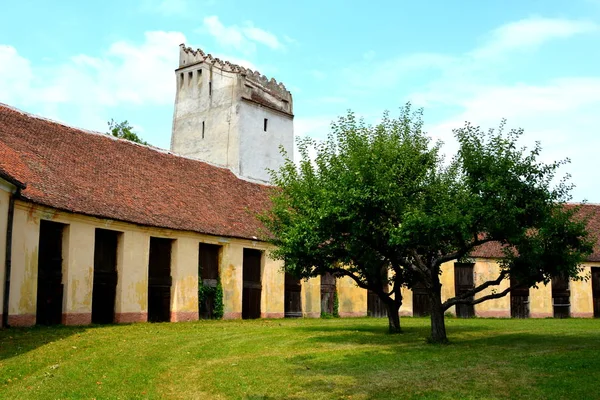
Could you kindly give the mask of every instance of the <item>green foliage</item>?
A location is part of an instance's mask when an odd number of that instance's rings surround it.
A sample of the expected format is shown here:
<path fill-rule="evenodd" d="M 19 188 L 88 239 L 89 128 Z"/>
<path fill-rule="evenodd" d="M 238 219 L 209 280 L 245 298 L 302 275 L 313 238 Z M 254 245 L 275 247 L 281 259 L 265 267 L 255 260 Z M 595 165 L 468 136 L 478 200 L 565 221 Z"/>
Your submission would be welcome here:
<path fill-rule="evenodd" d="M 212 297 L 214 298 L 212 318 L 215 319 L 222 319 L 224 314 L 223 291 L 222 285 L 219 279 L 217 282 L 217 285 L 213 287 L 204 285 L 202 280 L 199 276 L 198 283 L 198 296 L 199 310 L 205 302 L 207 298 Z"/>
<path fill-rule="evenodd" d="M 334 293 L 333 312 L 333 317 L 338 318 L 340 317 L 339 312 L 339 301 L 337 291 L 337 289 Z"/>
<path fill-rule="evenodd" d="M 133 127 L 129 124 L 127 120 L 118 123 L 112 119 L 108 122 L 109 130 L 108 134 L 112 135 L 112 136 L 131 141 L 145 145 L 150 145 L 149 143 L 143 140 L 133 131 Z"/>
<path fill-rule="evenodd" d="M 505 132 L 503 122 L 499 129 L 486 131 L 468 124 L 453 132 L 460 146 L 457 154 L 448 162 L 440 155 L 441 143 L 433 143 L 423 131 L 422 111 L 413 112 L 408 103 L 394 120 L 385 112 L 379 125 L 371 126 L 356 118 L 352 112 L 333 123 L 327 139 L 322 143 L 310 138 L 299 139 L 298 146 L 301 158 L 297 166 L 289 158 L 279 171 L 272 171 L 272 180 L 280 189 L 273 194 L 271 210 L 262 217 L 276 248 L 272 256 L 284 260 L 288 271 L 304 278 L 327 272 L 350 277 L 361 287 L 373 290 L 386 302 L 400 300 L 400 287 L 422 283 L 436 300 L 432 302 L 432 315 L 440 316 L 442 327 L 436 334 L 444 337 L 443 312 L 455 304 L 473 302 L 473 295 L 512 276 L 523 286 L 549 281 L 555 275 L 577 277 L 582 259 L 593 250 L 580 208 L 566 204 L 572 186 L 564 179 L 553 185 L 558 168 L 569 160 L 545 164 L 539 160 L 540 144 L 529 150 L 516 145 L 523 133 L 521 129 Z M 500 275 L 469 293 L 441 302 L 440 268 L 443 263 L 467 259 L 477 247 L 493 241 L 501 245 L 505 254 Z M 480 302 L 509 294 L 510 288 L 476 299 Z M 380 290 L 388 277 L 394 288 L 389 295 Z"/>

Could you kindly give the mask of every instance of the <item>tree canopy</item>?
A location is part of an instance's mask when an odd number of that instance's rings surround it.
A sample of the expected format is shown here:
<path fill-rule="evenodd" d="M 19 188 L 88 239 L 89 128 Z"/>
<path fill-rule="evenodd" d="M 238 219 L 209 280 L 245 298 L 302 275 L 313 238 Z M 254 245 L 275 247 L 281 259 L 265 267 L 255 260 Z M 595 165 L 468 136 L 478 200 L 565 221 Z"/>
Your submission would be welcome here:
<path fill-rule="evenodd" d="M 576 217 L 578 207 L 565 207 L 571 187 L 565 179 L 553 184 L 557 169 L 567 161 L 545 164 L 539 160 L 540 144 L 529 150 L 516 145 L 523 132 L 519 129 L 506 132 L 502 123 L 498 130 L 485 131 L 469 124 L 453 131 L 460 148 L 452 160 L 444 160 L 439 142 L 433 143 L 423 130 L 422 111 L 412 112 L 410 105 L 405 105 L 397 119 L 392 119 L 387 112 L 376 126 L 368 125 L 350 112 L 333 123 L 327 139 L 321 142 L 306 137 L 298 142 L 301 159 L 296 165 L 288 156 L 285 164 L 279 171 L 272 171 L 272 182 L 281 188 L 272 197 L 272 209 L 262 217 L 277 248 L 272 255 L 285 261 L 285 269 L 296 276 L 306 278 L 329 272 L 352 278 L 358 286 L 375 292 L 387 306 L 390 332 L 400 332 L 398 311 L 402 302 L 401 287 L 419 284 L 427 291 L 431 305 L 432 341 L 447 342 L 444 320 L 444 311 L 457 304 L 473 304 L 506 295 L 517 286 L 532 286 L 558 275 L 575 277 L 585 256 L 591 252 L 592 244 L 587 238 L 584 219 Z M 442 302 L 440 276 L 442 263 L 466 260 L 476 248 L 489 242 L 497 242 L 504 248 L 498 276 L 458 296 Z M 512 276 L 515 283 L 507 289 L 476 298 L 477 294 L 499 285 Z"/>
<path fill-rule="evenodd" d="M 127 120 L 118 123 L 112 119 L 108 122 L 109 130 L 108 134 L 112 135 L 112 136 L 131 141 L 145 145 L 151 145 L 142 139 L 133 131 L 133 127 L 129 124 Z"/>

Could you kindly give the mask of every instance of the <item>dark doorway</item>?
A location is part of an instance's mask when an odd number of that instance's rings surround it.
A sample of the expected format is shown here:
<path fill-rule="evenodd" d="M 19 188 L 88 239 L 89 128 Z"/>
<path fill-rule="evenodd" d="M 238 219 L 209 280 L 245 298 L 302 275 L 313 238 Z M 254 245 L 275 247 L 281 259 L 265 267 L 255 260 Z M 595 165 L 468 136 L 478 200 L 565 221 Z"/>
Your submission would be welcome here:
<path fill-rule="evenodd" d="M 422 317 L 429 316 L 431 307 L 430 304 L 430 299 L 424 284 L 420 282 L 417 282 L 412 289 L 413 297 L 413 317 Z"/>
<path fill-rule="evenodd" d="M 242 319 L 253 319 L 260 318 L 261 314 L 261 294 L 262 290 L 261 283 L 261 269 L 262 251 L 251 249 L 244 249 L 243 256 L 243 284 L 242 307 Z"/>
<path fill-rule="evenodd" d="M 385 303 L 381 299 L 374 291 L 368 290 L 367 293 L 367 316 L 372 317 L 380 318 L 387 317 L 387 309 Z"/>
<path fill-rule="evenodd" d="M 455 295 L 459 296 L 468 291 L 474 288 L 474 263 L 455 263 L 454 267 L 455 281 Z M 475 316 L 474 307 L 472 304 L 456 304 L 456 316 L 460 318 L 469 318 Z M 473 296 L 467 299 L 473 300 Z"/>
<path fill-rule="evenodd" d="M 96 324 L 105 324 L 114 322 L 115 305 L 116 289 L 118 276 L 117 271 L 117 251 L 119 232 L 102 229 L 96 229 L 95 234 L 94 261 L 93 289 L 92 302 L 92 322 Z"/>
<path fill-rule="evenodd" d="M 302 317 L 301 289 L 301 281 L 290 274 L 286 272 L 285 274 L 284 313 L 285 318 L 295 318 Z"/>
<path fill-rule="evenodd" d="M 201 279 L 201 284 L 206 288 L 212 288 L 208 290 L 203 290 L 203 298 L 199 300 L 199 310 L 200 318 L 207 319 L 212 319 L 214 313 L 216 288 L 219 278 L 219 259 L 220 247 L 221 246 L 203 243 L 199 243 L 199 254 L 198 273 Z"/>
<path fill-rule="evenodd" d="M 166 322 L 170 321 L 171 287 L 172 282 L 171 273 L 171 256 L 172 240 L 168 239 L 151 237 L 150 242 L 148 290 L 148 321 L 153 322 Z"/>
<path fill-rule="evenodd" d="M 511 318 L 529 318 L 530 314 L 529 299 L 530 290 L 529 287 L 522 287 L 514 289 L 510 292 L 510 296 Z M 510 282 L 511 286 L 519 284 L 515 279 L 511 277 Z"/>
<path fill-rule="evenodd" d="M 600 267 L 592 267 L 591 270 L 592 287 L 593 305 L 594 318 L 600 318 Z"/>
<path fill-rule="evenodd" d="M 336 290 L 336 280 L 335 276 L 330 273 L 326 273 L 321 275 L 321 314 L 332 315 L 334 314 L 334 306 Z"/>
<path fill-rule="evenodd" d="M 37 300 L 36 317 L 36 324 L 49 325 L 60 324 L 62 319 L 63 286 L 62 281 L 62 253 L 64 224 L 42 220 L 40 222 L 40 230 L 38 260 Z"/>
<path fill-rule="evenodd" d="M 553 312 L 554 318 L 568 318 L 570 315 L 570 296 L 569 281 L 568 277 L 559 276 L 552 278 L 552 288 L 553 308 Z"/>

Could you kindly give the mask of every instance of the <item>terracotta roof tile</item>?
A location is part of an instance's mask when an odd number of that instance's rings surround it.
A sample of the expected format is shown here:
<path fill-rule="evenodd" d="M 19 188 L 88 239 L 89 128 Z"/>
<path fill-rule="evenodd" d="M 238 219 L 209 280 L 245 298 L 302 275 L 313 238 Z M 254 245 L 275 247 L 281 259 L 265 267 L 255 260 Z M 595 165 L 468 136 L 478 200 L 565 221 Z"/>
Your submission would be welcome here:
<path fill-rule="evenodd" d="M 146 225 L 218 235 L 252 239 L 260 234 L 261 224 L 254 216 L 268 206 L 271 187 L 240 179 L 227 169 L 171 154 L 167 152 L 101 134 L 83 131 L 21 112 L 0 104 L 0 173 L 25 184 L 26 188 L 21 193 L 23 198 L 44 205 L 67 211 Z"/>

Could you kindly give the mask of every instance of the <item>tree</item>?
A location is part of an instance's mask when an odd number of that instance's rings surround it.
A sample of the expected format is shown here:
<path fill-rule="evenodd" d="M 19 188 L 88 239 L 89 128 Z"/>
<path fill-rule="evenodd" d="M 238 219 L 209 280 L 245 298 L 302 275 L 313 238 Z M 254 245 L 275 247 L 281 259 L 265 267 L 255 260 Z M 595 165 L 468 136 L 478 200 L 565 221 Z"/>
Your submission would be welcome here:
<path fill-rule="evenodd" d="M 129 125 L 127 120 L 118 123 L 112 119 L 108 123 L 109 129 L 108 133 L 115 137 L 131 141 L 145 145 L 151 145 L 142 139 L 133 131 L 133 127 Z"/>
<path fill-rule="evenodd" d="M 422 111 L 412 112 L 409 104 L 402 109 L 399 119 L 391 119 L 387 112 L 376 126 L 367 125 L 351 112 L 334 123 L 326 141 L 320 143 L 307 137 L 298 141 L 301 158 L 297 167 L 288 157 L 280 170 L 272 172 L 272 180 L 279 188 L 272 197 L 272 208 L 262 217 L 272 242 L 277 247 L 272 256 L 284 260 L 286 271 L 305 278 L 328 272 L 352 278 L 358 286 L 376 292 L 387 306 L 390 332 L 400 332 L 398 311 L 402 301 L 400 288 L 404 286 L 411 288 L 418 283 L 425 287 L 431 302 L 431 341 L 447 342 L 443 312 L 456 304 L 474 304 L 506 295 L 516 287 L 529 286 L 548 281 L 555 275 L 577 276 L 581 261 L 593 248 L 587 237 L 584 218 L 578 217 L 579 208 L 565 205 L 572 187 L 564 179 L 552 186 L 557 169 L 569 160 L 545 164 L 537 160 L 541 149 L 539 143 L 531 150 L 516 147 L 523 130 L 504 131 L 504 123 L 499 129 L 486 132 L 469 124 L 453 132 L 460 146 L 458 153 L 447 163 L 441 155 L 441 143 L 432 143 L 423 131 Z M 442 302 L 440 277 L 442 263 L 466 260 L 478 247 L 491 242 L 500 243 L 504 253 L 498 276 L 461 295 Z M 475 298 L 480 293 L 498 286 L 511 275 L 516 283 L 506 289 Z M 388 282 L 391 287 L 389 293 L 382 289 Z"/>

